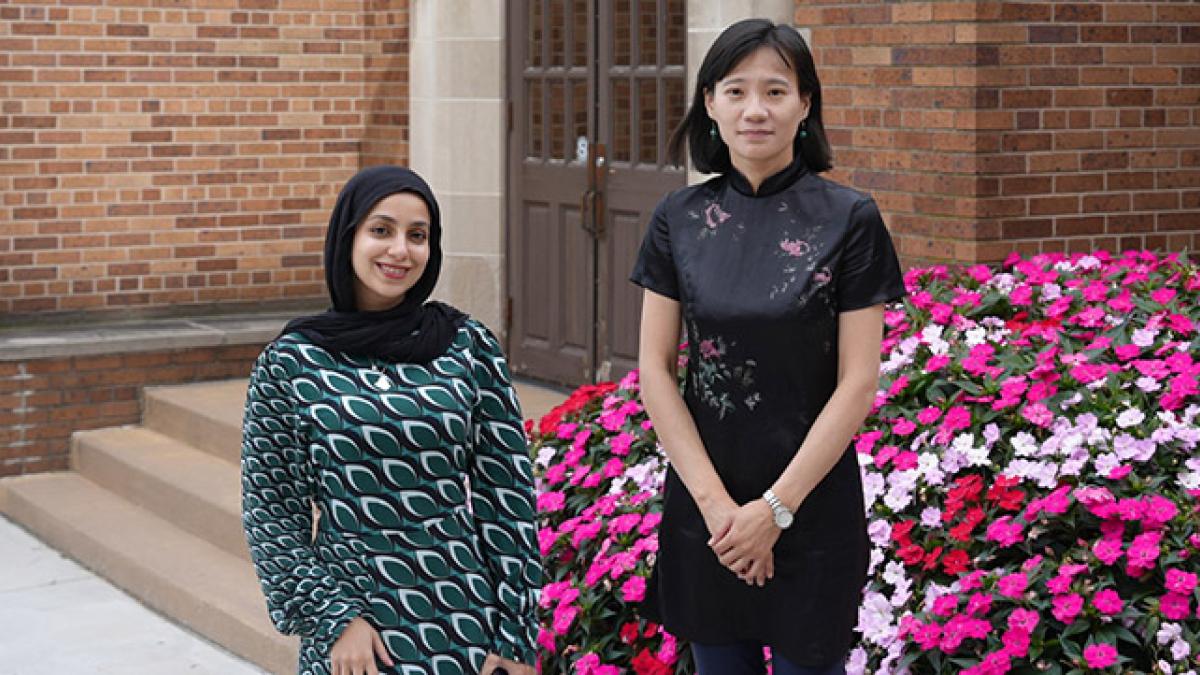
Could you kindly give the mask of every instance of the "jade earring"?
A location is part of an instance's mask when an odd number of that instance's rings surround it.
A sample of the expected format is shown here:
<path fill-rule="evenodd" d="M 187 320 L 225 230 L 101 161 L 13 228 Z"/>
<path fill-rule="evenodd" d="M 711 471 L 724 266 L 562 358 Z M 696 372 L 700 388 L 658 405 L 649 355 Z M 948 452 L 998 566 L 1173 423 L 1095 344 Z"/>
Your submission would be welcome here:
<path fill-rule="evenodd" d="M 799 138 L 803 140 L 807 138 L 809 134 L 806 128 L 807 120 L 803 120 L 801 124 L 798 134 Z"/>
<path fill-rule="evenodd" d="M 711 123 L 710 130 L 710 138 L 714 140 L 718 139 L 719 135 L 717 127 L 715 121 Z"/>

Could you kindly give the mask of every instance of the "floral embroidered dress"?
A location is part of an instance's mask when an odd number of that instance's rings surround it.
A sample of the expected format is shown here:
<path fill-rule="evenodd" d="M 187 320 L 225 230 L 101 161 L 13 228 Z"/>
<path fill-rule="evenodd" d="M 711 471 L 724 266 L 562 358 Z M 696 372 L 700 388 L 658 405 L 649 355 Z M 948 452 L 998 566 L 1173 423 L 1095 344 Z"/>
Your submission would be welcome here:
<path fill-rule="evenodd" d="M 261 353 L 251 376 L 243 426 L 242 470 L 244 527 L 272 620 L 281 632 L 302 635 L 299 672 L 316 675 L 329 673 L 329 649 L 351 619 L 361 615 L 377 628 L 397 666 L 388 672 L 406 675 L 461 675 L 478 673 L 488 651 L 531 664 L 535 658 L 536 592 L 541 583 L 541 568 L 535 544 L 532 477 L 520 413 L 500 346 L 479 322 L 465 321 L 446 353 L 425 365 L 395 364 L 331 353 L 293 332 L 276 340 Z M 314 538 L 312 503 L 321 511 Z"/>
<path fill-rule="evenodd" d="M 838 313 L 899 299 L 905 292 L 893 245 L 874 202 L 864 194 L 811 174 L 799 160 L 752 191 L 744 176 L 735 171 L 669 194 L 655 210 L 631 279 L 644 288 L 680 302 L 688 341 L 688 363 L 683 396 L 707 451 L 730 496 L 740 505 L 760 497 L 783 472 L 837 385 Z M 674 471 L 668 472 L 658 560 L 648 590 L 647 607 L 675 635 L 710 645 L 750 639 L 768 644 L 799 665 L 819 667 L 843 657 L 850 647 L 869 557 L 861 482 L 855 454 L 851 447 L 802 504 L 791 527 L 783 532 L 775 547 L 775 577 L 762 588 L 747 585 L 721 565 L 706 543 L 709 535 L 699 509 Z"/>

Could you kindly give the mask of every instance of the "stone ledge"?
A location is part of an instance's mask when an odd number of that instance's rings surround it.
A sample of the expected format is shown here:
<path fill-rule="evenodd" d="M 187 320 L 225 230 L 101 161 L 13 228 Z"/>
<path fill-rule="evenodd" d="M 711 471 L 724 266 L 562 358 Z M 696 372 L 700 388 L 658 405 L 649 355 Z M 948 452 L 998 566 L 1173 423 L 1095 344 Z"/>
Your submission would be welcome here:
<path fill-rule="evenodd" d="M 275 337 L 289 320 L 301 314 L 293 311 L 268 313 L 251 316 L 220 316 L 186 319 L 154 319 L 125 322 L 114 322 L 88 326 L 45 327 L 0 331 L 0 362 L 79 356 L 87 356 L 250 344 L 265 344 Z"/>

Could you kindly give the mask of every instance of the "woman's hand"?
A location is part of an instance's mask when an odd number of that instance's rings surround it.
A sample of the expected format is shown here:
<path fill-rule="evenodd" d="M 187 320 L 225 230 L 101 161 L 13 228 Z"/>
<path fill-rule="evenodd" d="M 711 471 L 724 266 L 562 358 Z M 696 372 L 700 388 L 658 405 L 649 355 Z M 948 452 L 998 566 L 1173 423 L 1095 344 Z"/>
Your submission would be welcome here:
<path fill-rule="evenodd" d="M 731 570 L 748 584 L 762 586 L 774 575 L 773 558 L 773 548 L 782 531 L 775 524 L 770 506 L 763 499 L 756 499 L 737 509 L 722 536 L 716 537 L 709 544 L 722 564 Z"/>
<path fill-rule="evenodd" d="M 737 504 L 726 495 L 700 506 L 700 510 L 710 537 L 706 543 L 711 547 L 714 542 L 718 540 L 727 533 L 739 508 Z"/>
<path fill-rule="evenodd" d="M 490 675 L 498 668 L 502 668 L 506 670 L 509 675 L 536 675 L 535 668 L 530 665 L 517 662 L 502 658 L 494 653 L 489 653 L 486 658 L 479 675 Z"/>
<path fill-rule="evenodd" d="M 378 675 L 376 664 L 376 657 L 388 667 L 395 666 L 380 636 L 371 624 L 361 617 L 355 617 L 347 626 L 335 642 L 330 653 L 332 675 Z"/>

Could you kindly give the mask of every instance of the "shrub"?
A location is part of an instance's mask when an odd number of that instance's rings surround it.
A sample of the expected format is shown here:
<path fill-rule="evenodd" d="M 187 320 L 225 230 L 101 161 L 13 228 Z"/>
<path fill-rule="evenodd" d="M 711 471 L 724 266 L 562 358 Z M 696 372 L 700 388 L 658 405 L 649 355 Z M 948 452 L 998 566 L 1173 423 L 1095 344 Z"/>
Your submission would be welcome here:
<path fill-rule="evenodd" d="M 1196 351 L 1200 273 L 1183 256 L 1130 252 L 1122 254 L 1011 256 L 1001 267 L 919 268 L 905 275 L 910 296 L 886 313 L 881 390 L 855 445 L 862 466 L 873 552 L 859 623 L 862 644 L 851 653 L 848 669 L 857 673 L 1184 672 L 1195 669 L 1200 648 L 1200 527 L 1197 518 L 1200 478 Z M 637 374 L 618 383 L 584 387 L 530 431 L 538 454 L 540 541 L 550 581 L 543 591 L 542 673 L 692 672 L 687 655 L 668 634 L 639 615 L 637 606 L 654 557 L 664 459 L 637 396 Z"/>

